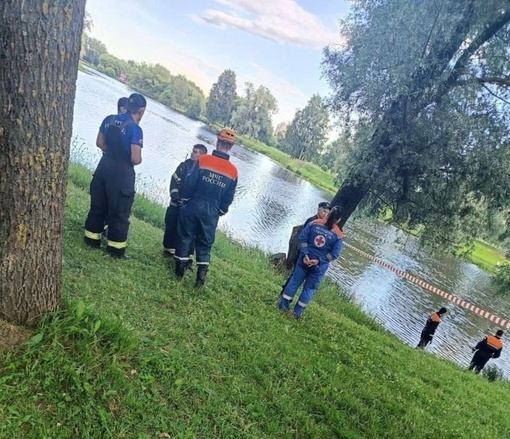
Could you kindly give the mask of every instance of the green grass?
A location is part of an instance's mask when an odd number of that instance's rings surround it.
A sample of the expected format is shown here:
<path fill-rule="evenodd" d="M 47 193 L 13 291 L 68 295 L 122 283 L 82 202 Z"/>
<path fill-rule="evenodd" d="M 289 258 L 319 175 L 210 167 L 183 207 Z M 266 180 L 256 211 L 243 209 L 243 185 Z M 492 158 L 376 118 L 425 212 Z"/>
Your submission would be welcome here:
<path fill-rule="evenodd" d="M 474 243 L 474 249 L 471 255 L 471 261 L 475 264 L 488 271 L 494 273 L 496 272 L 496 268 L 498 264 L 504 264 L 509 262 L 505 257 L 502 251 L 491 245 L 477 239 Z"/>
<path fill-rule="evenodd" d="M 171 262 L 161 255 L 163 208 L 137 197 L 128 248 L 134 259 L 127 262 L 113 260 L 102 251 L 85 248 L 82 243 L 83 223 L 89 200 L 86 190 L 91 172 L 72 164 L 66 211 L 64 250 L 64 307 L 44 320 L 28 343 L 0 359 L 0 437 L 5 438 L 312 438 L 507 438 L 510 425 L 507 409 L 509 385 L 506 381 L 491 383 L 424 352 L 414 350 L 392 336 L 348 300 L 329 282 L 322 286 L 302 322 L 278 313 L 274 304 L 284 277 L 275 275 L 263 252 L 238 245 L 220 234 L 215 244 L 210 275 L 204 291 L 195 292 L 191 274 L 182 283 L 174 279 Z"/>

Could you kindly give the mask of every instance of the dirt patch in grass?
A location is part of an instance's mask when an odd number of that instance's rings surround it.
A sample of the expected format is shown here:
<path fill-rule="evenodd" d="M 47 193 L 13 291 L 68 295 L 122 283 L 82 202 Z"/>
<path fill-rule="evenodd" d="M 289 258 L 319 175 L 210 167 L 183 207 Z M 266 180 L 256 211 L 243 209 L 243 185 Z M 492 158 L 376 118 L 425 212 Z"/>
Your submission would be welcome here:
<path fill-rule="evenodd" d="M 25 342 L 34 332 L 29 329 L 11 324 L 1 319 L 0 320 L 0 352 L 5 352 L 11 350 Z"/>

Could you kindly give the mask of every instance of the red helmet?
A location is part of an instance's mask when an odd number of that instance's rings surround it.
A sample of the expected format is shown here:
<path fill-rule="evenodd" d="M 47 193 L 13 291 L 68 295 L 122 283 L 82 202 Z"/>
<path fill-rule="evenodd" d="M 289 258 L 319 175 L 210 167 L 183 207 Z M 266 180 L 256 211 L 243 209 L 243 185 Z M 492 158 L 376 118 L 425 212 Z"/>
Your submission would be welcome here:
<path fill-rule="evenodd" d="M 218 133 L 218 139 L 225 142 L 232 144 L 234 144 L 236 139 L 236 135 L 234 131 L 232 129 L 226 128 L 222 128 Z"/>

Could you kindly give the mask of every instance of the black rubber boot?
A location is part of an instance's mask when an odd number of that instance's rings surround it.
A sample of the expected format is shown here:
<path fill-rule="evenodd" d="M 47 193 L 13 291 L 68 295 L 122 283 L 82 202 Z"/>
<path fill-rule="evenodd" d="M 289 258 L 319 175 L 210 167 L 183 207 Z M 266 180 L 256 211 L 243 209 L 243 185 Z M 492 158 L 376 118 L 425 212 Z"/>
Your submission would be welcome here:
<path fill-rule="evenodd" d="M 193 269 L 193 259 L 189 259 L 187 262 L 186 267 L 187 270 L 192 271 L 193 271 L 194 267 Z"/>
<path fill-rule="evenodd" d="M 195 288 L 199 289 L 203 287 L 205 283 L 208 269 L 208 265 L 197 265 L 198 269 L 197 270 L 197 276 L 195 286 Z"/>
<path fill-rule="evenodd" d="M 125 253 L 126 249 L 125 248 L 119 249 L 109 246 L 108 245 L 106 249 L 108 254 L 112 257 L 116 259 L 123 260 L 127 260 L 132 258 Z"/>
<path fill-rule="evenodd" d="M 187 265 L 187 261 L 176 259 L 175 270 L 175 274 L 178 279 L 183 279 L 184 276 L 186 271 Z"/>
<path fill-rule="evenodd" d="M 97 240 L 89 238 L 85 236 L 84 239 L 85 244 L 90 247 L 93 248 L 100 248 L 101 246 L 101 240 Z"/>

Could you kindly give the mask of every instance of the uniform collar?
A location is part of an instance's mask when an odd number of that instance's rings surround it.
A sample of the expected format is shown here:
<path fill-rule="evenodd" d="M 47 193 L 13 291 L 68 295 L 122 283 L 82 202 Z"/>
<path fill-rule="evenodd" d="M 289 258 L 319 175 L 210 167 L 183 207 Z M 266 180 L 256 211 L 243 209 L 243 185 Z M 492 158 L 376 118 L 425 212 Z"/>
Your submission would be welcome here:
<path fill-rule="evenodd" d="M 213 155 L 226 160 L 229 160 L 230 156 L 230 155 L 221 151 L 217 150 L 213 150 L 212 155 Z"/>

